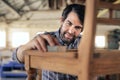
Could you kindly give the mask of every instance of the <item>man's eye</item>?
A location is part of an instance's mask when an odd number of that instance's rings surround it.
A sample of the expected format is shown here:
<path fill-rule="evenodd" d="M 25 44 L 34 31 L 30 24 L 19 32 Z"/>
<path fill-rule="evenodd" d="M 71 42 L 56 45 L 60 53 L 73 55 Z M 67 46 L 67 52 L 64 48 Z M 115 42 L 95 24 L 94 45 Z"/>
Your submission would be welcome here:
<path fill-rule="evenodd" d="M 69 26 L 71 26 L 73 24 L 69 22 L 65 23 Z"/>
<path fill-rule="evenodd" d="M 76 26 L 75 29 L 82 29 L 82 27 L 78 26 Z"/>

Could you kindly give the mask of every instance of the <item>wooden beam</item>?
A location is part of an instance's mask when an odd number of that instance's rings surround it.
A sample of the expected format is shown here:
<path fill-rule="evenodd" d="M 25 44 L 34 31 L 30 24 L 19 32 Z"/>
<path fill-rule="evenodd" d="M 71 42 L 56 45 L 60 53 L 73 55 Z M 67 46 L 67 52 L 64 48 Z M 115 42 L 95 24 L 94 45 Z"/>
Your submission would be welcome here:
<path fill-rule="evenodd" d="M 102 10 L 100 13 L 98 13 L 97 17 L 100 17 L 108 12 L 108 9 L 106 9 Z M 120 0 L 118 0 L 113 3 L 114 4 L 120 4 Z"/>
<path fill-rule="evenodd" d="M 92 60 L 94 61 L 91 61 L 91 63 L 93 66 L 91 72 L 92 73 L 95 75 L 103 75 L 108 74 L 112 74 L 116 73 L 114 74 L 120 73 L 120 51 L 118 50 L 97 50 L 94 52 L 98 54 L 98 56 L 97 57 Z"/>
<path fill-rule="evenodd" d="M 101 8 L 112 9 L 116 10 L 120 10 L 120 4 L 115 4 L 107 2 L 99 2 L 98 7 Z"/>
<path fill-rule="evenodd" d="M 2 1 L 4 5 L 6 5 L 7 8 L 12 12 L 18 16 L 18 18 L 20 18 L 20 14 L 9 4 L 8 3 L 8 2 L 4 0 L 0 0 Z"/>
<path fill-rule="evenodd" d="M 78 75 L 78 73 L 80 73 L 81 69 L 80 71 L 81 68 L 77 65 L 81 65 L 78 63 L 80 63 L 77 59 L 71 58 L 72 59 L 68 58 L 61 57 L 55 56 L 48 56 L 44 57 L 36 56 L 31 56 L 30 61 L 30 67 L 33 68 L 41 69 L 53 71 L 62 73 L 74 75 Z M 57 55 L 57 52 L 56 53 Z"/>
<path fill-rule="evenodd" d="M 116 19 L 104 18 L 98 18 L 97 21 L 98 23 L 103 24 L 116 25 L 120 25 L 120 19 Z"/>

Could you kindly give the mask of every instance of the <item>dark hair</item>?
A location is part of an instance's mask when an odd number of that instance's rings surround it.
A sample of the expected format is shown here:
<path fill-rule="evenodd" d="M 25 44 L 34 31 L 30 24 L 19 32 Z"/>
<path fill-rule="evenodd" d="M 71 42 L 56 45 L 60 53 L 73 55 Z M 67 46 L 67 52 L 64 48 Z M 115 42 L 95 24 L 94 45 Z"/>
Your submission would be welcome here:
<path fill-rule="evenodd" d="M 64 9 L 62 14 L 63 20 L 65 20 L 70 12 L 73 11 L 78 15 L 78 17 L 82 24 L 84 23 L 84 19 L 85 11 L 85 6 L 84 5 L 76 4 L 72 4 L 70 5 L 69 5 Z"/>

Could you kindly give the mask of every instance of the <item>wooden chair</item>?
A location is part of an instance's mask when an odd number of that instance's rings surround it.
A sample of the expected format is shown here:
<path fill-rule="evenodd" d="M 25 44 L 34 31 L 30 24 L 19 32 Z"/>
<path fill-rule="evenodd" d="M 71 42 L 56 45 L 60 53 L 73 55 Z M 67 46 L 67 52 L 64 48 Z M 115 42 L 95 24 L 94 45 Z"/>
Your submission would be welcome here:
<path fill-rule="evenodd" d="M 120 73 L 120 51 L 118 50 L 99 49 L 95 49 L 94 45 L 94 41 L 96 28 L 96 24 L 98 23 L 111 24 L 116 25 L 120 25 L 120 19 L 114 19 L 112 18 L 112 14 L 110 14 L 110 18 L 106 19 L 101 18 L 99 19 L 95 16 L 97 16 L 97 9 L 102 8 L 107 8 L 111 10 L 115 9 L 119 9 L 120 11 L 120 5 L 116 5 L 111 3 L 107 3 L 107 2 L 104 3 L 99 0 L 86 0 L 86 10 L 84 26 L 84 34 L 79 45 L 78 50 L 70 50 L 55 52 L 47 52 L 43 54 L 36 50 L 31 50 L 25 51 L 25 67 L 28 72 L 30 73 L 28 75 L 29 79 L 27 80 L 30 80 L 30 76 L 32 73 L 31 69 L 39 69 L 39 70 L 43 69 L 57 72 L 74 75 L 78 76 L 78 80 L 93 80 L 93 77 L 101 75 L 112 74 L 116 74 Z M 34 70 L 33 71 L 34 73 Z"/>

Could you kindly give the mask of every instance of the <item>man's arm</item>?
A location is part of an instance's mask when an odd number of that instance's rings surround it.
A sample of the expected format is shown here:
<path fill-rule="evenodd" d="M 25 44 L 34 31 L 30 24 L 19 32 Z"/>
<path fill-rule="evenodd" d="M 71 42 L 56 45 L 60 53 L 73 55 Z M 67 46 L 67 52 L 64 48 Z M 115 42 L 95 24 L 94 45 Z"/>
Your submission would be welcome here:
<path fill-rule="evenodd" d="M 24 56 L 23 52 L 26 50 L 32 50 L 30 49 L 35 50 L 36 49 L 42 52 L 46 52 L 47 50 L 47 45 L 52 46 L 59 45 L 59 44 L 56 38 L 49 34 L 41 34 L 39 35 L 38 35 L 26 44 L 21 46 L 17 48 L 15 52 L 13 54 L 13 59 L 15 59 L 21 63 L 24 63 Z"/>

